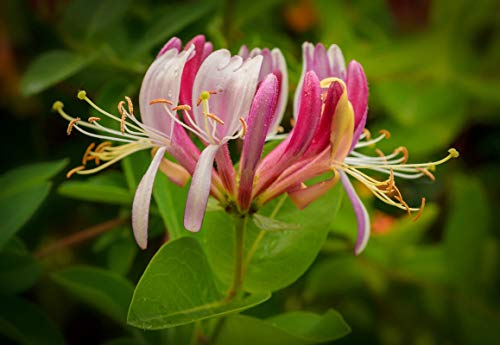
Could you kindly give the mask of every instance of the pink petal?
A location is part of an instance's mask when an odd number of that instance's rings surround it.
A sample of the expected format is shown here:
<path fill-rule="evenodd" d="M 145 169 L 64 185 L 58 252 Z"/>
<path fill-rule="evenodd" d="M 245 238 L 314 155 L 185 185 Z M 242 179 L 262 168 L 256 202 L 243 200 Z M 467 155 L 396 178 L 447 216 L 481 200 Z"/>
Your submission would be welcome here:
<path fill-rule="evenodd" d="M 290 142 L 283 155 L 282 160 L 286 161 L 302 154 L 308 147 L 312 140 L 321 117 L 322 104 L 321 97 L 321 90 L 318 79 L 315 73 L 313 71 L 305 73 L 304 84 L 302 89 L 300 107 L 295 126 L 290 135 Z"/>
<path fill-rule="evenodd" d="M 335 186 L 339 179 L 338 173 L 333 178 L 317 183 L 313 185 L 291 191 L 288 192 L 289 197 L 297 208 L 302 209 L 306 207 L 311 203 L 317 199 L 322 196 Z"/>
<path fill-rule="evenodd" d="M 192 89 L 196 74 L 205 58 L 211 51 L 211 44 L 207 44 L 203 35 L 198 35 L 186 44 L 185 49 L 188 49 L 192 44 L 194 47 L 194 56 L 186 62 L 185 67 L 182 74 L 182 80 L 180 96 L 182 104 L 192 105 Z"/>
<path fill-rule="evenodd" d="M 294 104 L 294 117 L 297 118 L 300 104 L 300 96 L 305 76 L 307 72 L 314 71 L 320 80 L 330 77 L 336 77 L 345 80 L 346 76 L 345 65 L 343 55 L 340 49 L 337 45 L 331 45 L 327 51 L 322 44 L 318 44 L 315 46 L 309 42 L 305 42 L 302 47 L 303 51 L 303 67 L 302 74 L 295 93 Z"/>
<path fill-rule="evenodd" d="M 158 54 L 157 57 L 158 58 L 166 52 L 171 49 L 175 49 L 178 51 L 180 51 L 182 46 L 182 42 L 179 38 L 175 37 L 172 37 L 161 49 Z"/>
<path fill-rule="evenodd" d="M 267 134 L 272 121 L 278 99 L 278 81 L 274 74 L 269 74 L 267 78 L 263 81 L 254 98 L 248 119 L 248 130 L 243 145 L 240 167 L 240 181 L 238 197 L 241 210 L 246 211 L 250 205 L 252 190 L 256 168 L 261 156 Z"/>
<path fill-rule="evenodd" d="M 148 231 L 148 223 L 150 203 L 153 185 L 157 171 L 166 151 L 166 147 L 160 147 L 156 153 L 148 169 L 142 178 L 137 188 L 134 199 L 132 209 L 132 224 L 134 236 L 137 243 L 141 249 L 146 249 L 147 245 Z"/>
<path fill-rule="evenodd" d="M 343 171 L 339 172 L 341 181 L 352 204 L 355 212 L 358 224 L 358 230 L 356 243 L 355 248 L 355 254 L 358 255 L 363 251 L 367 244 L 370 236 L 370 221 L 368 213 L 365 207 L 353 187 L 348 177 Z"/>
<path fill-rule="evenodd" d="M 368 99 L 368 86 L 366 76 L 361 65 L 354 60 L 349 63 L 346 83 L 348 91 L 348 97 L 353 107 L 355 119 L 354 130 L 355 128 L 355 134 L 353 138 L 353 142 L 351 148 L 355 146 L 365 126 L 366 122 Z"/>
<path fill-rule="evenodd" d="M 221 146 L 215 145 L 210 145 L 205 148 L 201 154 L 196 167 L 188 194 L 185 211 L 184 221 L 184 225 L 187 230 L 194 232 L 196 232 L 200 230 L 203 220 L 210 191 L 212 172 L 215 155 Z"/>

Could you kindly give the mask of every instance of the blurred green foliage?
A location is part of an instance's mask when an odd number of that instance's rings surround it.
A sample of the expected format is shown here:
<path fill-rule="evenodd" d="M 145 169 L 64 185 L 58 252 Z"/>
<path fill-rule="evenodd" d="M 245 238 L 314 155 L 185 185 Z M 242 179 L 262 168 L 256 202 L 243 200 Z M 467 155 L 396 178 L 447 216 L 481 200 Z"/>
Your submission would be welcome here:
<path fill-rule="evenodd" d="M 151 0 L 5 0 L 0 4 L 0 81 L 3 124 L 0 188 L 0 342 L 8 344 L 240 344 L 309 344 L 334 342 L 338 344 L 496 344 L 500 338 L 500 237 L 493 217 L 500 200 L 500 69 L 500 7 L 497 0 L 458 1 L 434 0 L 323 0 L 187 1 L 170 2 Z M 436 182 L 422 181 L 400 185 L 410 204 L 418 204 L 422 196 L 427 196 L 428 206 L 418 223 L 366 196 L 365 201 L 372 216 L 374 234 L 364 254 L 354 257 L 355 219 L 349 203 L 343 202 L 340 189 L 333 191 L 334 197 L 300 213 L 286 203 L 274 221 L 265 217 L 252 226 L 247 251 L 262 232 L 264 246 L 255 252 L 247 283 L 254 296 L 186 315 L 186 309 L 220 301 L 232 266 L 231 219 L 215 206 L 207 217 L 206 229 L 193 239 L 181 227 L 186 190 L 178 188 L 160 173 L 156 180 L 150 225 L 150 249 L 139 253 L 130 230 L 130 206 L 133 194 L 150 158 L 145 151 L 134 155 L 107 171 L 88 178 L 65 179 L 61 169 L 68 168 L 67 156 L 75 167 L 90 139 L 80 136 L 66 137 L 66 123 L 49 110 L 53 101 L 61 99 L 74 114 L 86 114 L 90 110 L 74 96 L 82 88 L 104 109 L 114 109 L 125 94 L 135 99 L 143 75 L 159 47 L 174 34 L 186 41 L 201 32 L 218 48 L 225 47 L 236 53 L 240 45 L 281 48 L 287 61 L 292 93 L 301 73 L 301 42 L 307 41 L 339 44 L 348 60 L 355 59 L 363 64 L 370 84 L 368 129 L 390 129 L 393 138 L 380 146 L 385 152 L 403 144 L 410 150 L 410 160 L 440 158 L 449 146 L 457 147 L 462 157 L 439 169 Z M 178 324 L 249 307 L 269 298 L 266 302 L 224 319 L 209 319 L 165 330 L 141 331 L 125 323 L 131 300 L 130 324 L 139 324 L 142 316 L 166 316 L 139 297 L 147 290 L 152 272 L 168 269 L 177 289 L 154 291 L 164 304 L 176 304 L 183 318 L 170 315 L 166 323 Z M 192 276 L 185 275 L 172 261 L 193 262 Z M 185 297 L 194 286 L 206 292 L 199 302 Z M 186 252 L 175 249 L 181 242 L 195 254 L 182 259 Z M 172 242 L 158 250 L 166 238 L 165 228 Z M 131 292 L 139 281 L 134 299 Z M 292 229 L 281 231 L 289 223 Z"/>

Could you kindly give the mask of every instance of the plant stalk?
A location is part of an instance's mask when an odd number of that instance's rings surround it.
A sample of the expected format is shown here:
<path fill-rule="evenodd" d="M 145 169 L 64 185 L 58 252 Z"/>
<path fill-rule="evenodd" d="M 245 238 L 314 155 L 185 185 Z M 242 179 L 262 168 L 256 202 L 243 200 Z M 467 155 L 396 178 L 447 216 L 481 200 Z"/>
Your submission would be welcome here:
<path fill-rule="evenodd" d="M 248 217 L 247 215 L 242 216 L 238 215 L 236 218 L 235 231 L 235 257 L 234 261 L 235 265 L 233 283 L 228 295 L 228 300 L 233 298 L 240 293 L 243 285 L 244 273 L 244 234 L 245 234 Z"/>

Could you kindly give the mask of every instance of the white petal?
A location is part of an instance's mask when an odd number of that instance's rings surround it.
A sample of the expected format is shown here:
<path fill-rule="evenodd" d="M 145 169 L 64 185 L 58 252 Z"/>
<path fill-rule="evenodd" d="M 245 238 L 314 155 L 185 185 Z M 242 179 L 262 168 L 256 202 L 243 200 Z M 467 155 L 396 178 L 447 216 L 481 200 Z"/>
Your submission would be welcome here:
<path fill-rule="evenodd" d="M 166 151 L 166 147 L 160 147 L 156 153 L 148 169 L 142 178 L 137 188 L 134 199 L 132 209 L 132 224 L 134 236 L 138 245 L 142 249 L 146 249 L 147 245 L 148 231 L 148 223 L 150 203 L 153 185 L 157 171 Z"/>
<path fill-rule="evenodd" d="M 208 199 L 210 190 L 213 165 L 215 155 L 220 147 L 217 145 L 209 145 L 202 152 L 196 166 L 192 179 L 186 203 L 184 221 L 184 225 L 187 230 L 195 232 L 199 231 L 201 227 L 206 209 Z"/>
<path fill-rule="evenodd" d="M 173 107 L 178 103 L 182 73 L 186 62 L 193 51 L 192 47 L 186 51 L 178 53 L 177 49 L 170 49 L 154 61 L 147 71 L 142 84 L 140 92 L 139 101 L 142 121 L 147 125 L 160 131 L 170 138 L 174 122 L 167 114 L 164 108 L 161 104 L 149 105 L 150 100 L 161 98 L 166 99 L 174 103 Z"/>

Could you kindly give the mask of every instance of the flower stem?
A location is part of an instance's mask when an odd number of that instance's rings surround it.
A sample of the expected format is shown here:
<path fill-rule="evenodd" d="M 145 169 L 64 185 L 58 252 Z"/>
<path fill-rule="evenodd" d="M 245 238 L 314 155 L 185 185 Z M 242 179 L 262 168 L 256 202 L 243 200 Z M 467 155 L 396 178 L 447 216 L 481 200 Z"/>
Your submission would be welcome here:
<path fill-rule="evenodd" d="M 248 217 L 247 215 L 240 216 L 239 214 L 236 218 L 235 231 L 235 257 L 234 261 L 235 267 L 234 272 L 233 283 L 228 295 L 228 299 L 233 299 L 239 292 L 240 294 L 243 284 L 244 272 L 243 268 L 244 260 L 244 236 L 246 228 Z"/>

